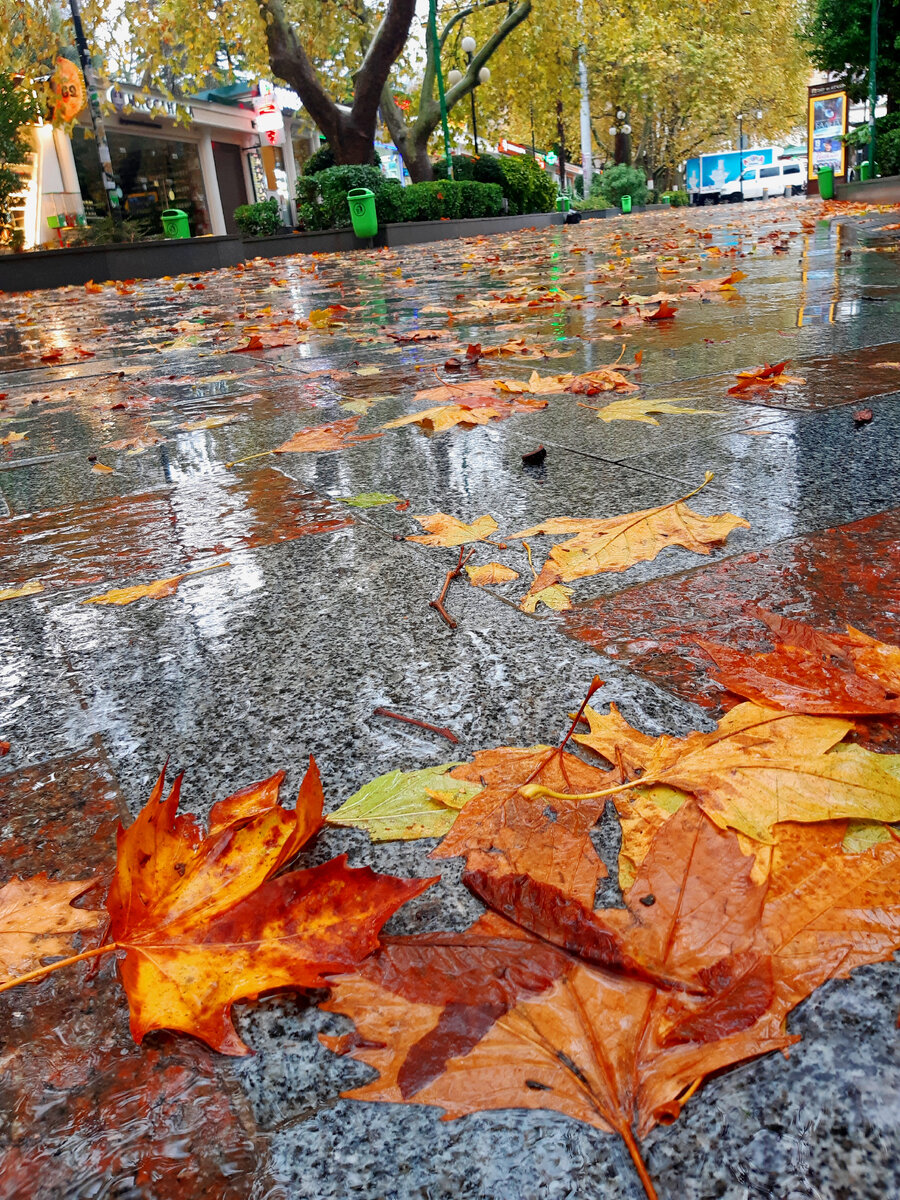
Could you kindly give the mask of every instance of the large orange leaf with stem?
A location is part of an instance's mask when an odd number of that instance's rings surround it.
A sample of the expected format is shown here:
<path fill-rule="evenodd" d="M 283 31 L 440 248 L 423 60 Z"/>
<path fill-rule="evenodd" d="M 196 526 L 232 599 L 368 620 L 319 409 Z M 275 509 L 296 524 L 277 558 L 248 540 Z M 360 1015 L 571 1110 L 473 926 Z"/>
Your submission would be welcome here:
<path fill-rule="evenodd" d="M 624 571 L 638 562 L 653 560 L 666 546 L 681 546 L 695 553 L 709 554 L 711 547 L 725 541 L 735 528 L 749 528 L 749 522 L 731 513 L 704 516 L 690 509 L 685 502 L 709 483 L 714 476 L 708 471 L 704 483 L 679 499 L 655 508 L 603 519 L 581 518 L 553 518 L 538 525 L 511 535 L 506 540 L 522 539 L 541 534 L 576 534 L 572 538 L 553 547 L 540 573 L 534 581 L 526 599 L 552 586 L 601 573 Z"/>
<path fill-rule="evenodd" d="M 688 803 L 659 830 L 622 907 L 593 913 L 548 885 L 521 875 L 469 874 L 467 882 L 504 916 L 489 913 L 467 931 L 385 940 L 385 946 L 352 975 L 336 978 L 327 1008 L 353 1018 L 356 1033 L 322 1040 L 338 1053 L 350 1053 L 379 1072 L 377 1080 L 346 1094 L 361 1100 L 434 1104 L 451 1120 L 483 1109 L 549 1108 L 624 1138 L 649 1198 L 657 1196 L 637 1143 L 655 1124 L 672 1122 L 707 1074 L 796 1042 L 784 1026 L 787 1013 L 824 981 L 858 965 L 888 958 L 900 942 L 900 847 L 893 841 L 835 862 L 843 834 L 843 824 L 784 827 L 764 881 L 756 882 L 753 857 L 744 855 L 734 834 L 718 829 L 694 803 Z"/>
<path fill-rule="evenodd" d="M 78 958 L 116 951 L 120 957 L 120 976 L 129 1000 L 132 1034 L 139 1043 L 149 1030 L 168 1028 L 192 1034 L 223 1053 L 238 1055 L 249 1052 L 233 1027 L 230 1012 L 233 1003 L 275 988 L 312 988 L 324 986 L 327 974 L 351 968 L 376 947 L 381 926 L 397 908 L 429 886 L 433 880 L 405 880 L 347 867 L 345 855 L 313 868 L 277 874 L 322 825 L 323 796 L 317 768 L 312 758 L 293 811 L 277 803 L 283 772 L 215 804 L 205 834 L 191 815 L 177 815 L 181 776 L 165 796 L 162 772 L 146 805 L 130 828 L 119 830 L 116 871 L 108 897 L 109 941 Z M 5 983 L 4 989 L 46 971 Z"/>

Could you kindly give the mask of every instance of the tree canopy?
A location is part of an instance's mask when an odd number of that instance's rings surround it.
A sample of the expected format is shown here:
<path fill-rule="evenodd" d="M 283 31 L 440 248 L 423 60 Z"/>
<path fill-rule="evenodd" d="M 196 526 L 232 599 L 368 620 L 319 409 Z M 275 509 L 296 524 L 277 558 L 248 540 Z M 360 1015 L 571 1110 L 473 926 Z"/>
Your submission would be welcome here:
<path fill-rule="evenodd" d="M 872 0 L 814 0 L 807 25 L 807 33 L 812 61 L 817 68 L 835 74 L 845 83 L 852 99 L 861 100 L 867 96 L 870 52 Z M 879 51 L 876 66 L 876 81 L 879 94 L 887 96 L 889 113 L 900 109 L 900 0 L 880 0 L 879 23 Z"/>

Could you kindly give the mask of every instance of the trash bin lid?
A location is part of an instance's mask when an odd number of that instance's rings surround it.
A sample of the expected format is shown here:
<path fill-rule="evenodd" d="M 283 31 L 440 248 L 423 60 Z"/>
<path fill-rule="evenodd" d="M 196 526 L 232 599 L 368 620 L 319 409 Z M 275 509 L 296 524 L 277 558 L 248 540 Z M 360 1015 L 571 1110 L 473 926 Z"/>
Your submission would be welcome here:
<path fill-rule="evenodd" d="M 188 215 L 182 210 L 173 208 L 164 210 L 161 214 L 162 218 L 170 218 L 185 217 Z"/>
<path fill-rule="evenodd" d="M 357 188 L 353 189 L 350 189 L 347 194 L 349 198 L 359 199 L 369 197 L 374 197 L 374 193 L 371 189 L 365 188 Z"/>

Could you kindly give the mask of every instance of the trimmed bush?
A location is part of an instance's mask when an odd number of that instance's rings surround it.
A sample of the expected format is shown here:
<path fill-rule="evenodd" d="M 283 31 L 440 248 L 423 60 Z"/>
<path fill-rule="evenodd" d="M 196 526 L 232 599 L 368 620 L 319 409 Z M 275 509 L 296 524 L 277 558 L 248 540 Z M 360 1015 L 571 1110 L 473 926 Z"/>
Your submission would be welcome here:
<path fill-rule="evenodd" d="M 633 205 L 642 205 L 647 203 L 648 195 L 645 172 L 621 163 L 605 169 L 600 177 L 599 186 L 600 194 L 608 207 L 619 207 L 623 195 L 630 195 Z"/>
<path fill-rule="evenodd" d="M 310 156 L 303 165 L 302 172 L 303 175 L 313 175 L 336 165 L 333 151 L 326 142 L 321 147 Z"/>
<path fill-rule="evenodd" d="M 336 166 L 297 180 L 298 213 L 304 226 L 308 231 L 347 227 L 351 222 L 347 193 L 353 188 L 368 188 L 373 192 L 379 225 L 407 221 L 497 216 L 502 208 L 503 195 L 500 186 L 473 181 L 439 180 L 404 187 L 396 180 L 386 178 L 375 166 Z"/>
<path fill-rule="evenodd" d="M 271 236 L 283 228 L 283 224 L 277 201 L 272 197 L 265 201 L 257 203 L 243 205 L 234 210 L 234 219 L 243 235 L 248 237 Z"/>
<path fill-rule="evenodd" d="M 664 202 L 668 200 L 671 206 L 675 207 L 682 206 L 689 206 L 690 202 L 690 196 L 687 191 L 677 190 L 665 191 L 659 196 L 659 200 Z"/>
<path fill-rule="evenodd" d="M 404 189 L 402 198 L 403 212 L 402 221 L 413 221 L 491 217 L 499 215 L 502 209 L 503 195 L 499 185 L 482 183 L 472 180 L 436 180 L 412 185 Z"/>
<path fill-rule="evenodd" d="M 351 226 L 351 221 L 347 193 L 353 188 L 369 188 L 374 194 L 379 224 L 401 219 L 400 195 L 403 189 L 397 181 L 387 179 L 377 167 L 368 165 L 342 165 L 327 168 L 313 174 L 299 177 L 297 183 L 298 216 L 306 230 L 323 230 Z"/>
<path fill-rule="evenodd" d="M 557 187 L 553 178 L 543 171 L 534 159 L 527 155 L 503 156 L 499 161 L 503 177 L 502 188 L 508 201 L 509 213 L 515 215 L 539 212 L 553 211 L 556 205 Z"/>
<path fill-rule="evenodd" d="M 498 184 L 502 187 L 504 180 L 501 158 L 496 155 L 484 154 L 479 156 L 467 155 L 452 155 L 453 175 L 455 181 L 472 181 Z M 432 165 L 435 179 L 448 179 L 446 158 L 441 158 Z"/>

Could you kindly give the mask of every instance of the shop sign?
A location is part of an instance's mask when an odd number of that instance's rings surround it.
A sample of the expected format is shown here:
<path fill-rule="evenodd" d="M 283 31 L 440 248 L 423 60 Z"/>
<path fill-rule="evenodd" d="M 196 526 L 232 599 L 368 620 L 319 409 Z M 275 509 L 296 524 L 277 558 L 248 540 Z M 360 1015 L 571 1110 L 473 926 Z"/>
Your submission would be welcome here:
<path fill-rule="evenodd" d="M 107 99 L 120 115 L 125 109 L 149 115 L 160 115 L 175 119 L 178 115 L 180 109 L 185 110 L 188 116 L 192 115 L 190 106 L 178 101 L 150 95 L 125 87 L 114 85 L 107 90 Z"/>
<path fill-rule="evenodd" d="M 85 93 L 83 76 L 79 68 L 68 59 L 59 56 L 56 61 L 56 68 L 52 79 L 51 88 L 55 98 L 54 109 L 54 119 L 66 122 L 73 120 L 83 108 L 85 104 Z"/>

